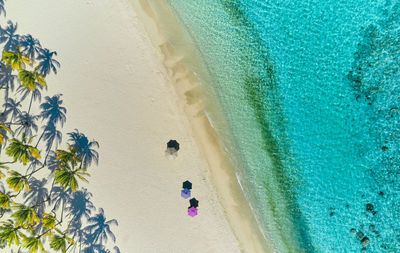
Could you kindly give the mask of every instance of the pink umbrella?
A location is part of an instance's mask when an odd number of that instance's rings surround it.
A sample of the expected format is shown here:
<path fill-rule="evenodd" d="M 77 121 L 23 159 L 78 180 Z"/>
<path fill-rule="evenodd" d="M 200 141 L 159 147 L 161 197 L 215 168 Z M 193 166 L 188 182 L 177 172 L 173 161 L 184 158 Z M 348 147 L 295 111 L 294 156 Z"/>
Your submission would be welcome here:
<path fill-rule="evenodd" d="M 198 210 L 194 207 L 189 207 L 188 210 L 188 215 L 192 217 L 196 216 L 198 214 Z"/>

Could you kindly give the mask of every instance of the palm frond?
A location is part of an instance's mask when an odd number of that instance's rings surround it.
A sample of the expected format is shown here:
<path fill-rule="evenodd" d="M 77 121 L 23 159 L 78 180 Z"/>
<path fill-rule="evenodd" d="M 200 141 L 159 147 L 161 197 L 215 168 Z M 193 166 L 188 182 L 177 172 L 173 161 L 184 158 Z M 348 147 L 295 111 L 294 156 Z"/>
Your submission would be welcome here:
<path fill-rule="evenodd" d="M 7 179 L 7 182 L 9 186 L 9 188 L 14 189 L 15 192 L 18 192 L 24 189 L 24 186 L 27 191 L 30 191 L 29 185 L 26 176 L 22 175 L 16 171 L 12 171 L 8 173 L 12 176 Z"/>
<path fill-rule="evenodd" d="M 17 204 L 16 206 L 11 208 L 16 210 L 11 216 L 15 221 L 16 226 L 20 226 L 27 227 L 31 225 L 34 225 L 40 222 L 35 211 L 33 207 L 26 206 L 22 204 Z"/>
<path fill-rule="evenodd" d="M 13 220 L 10 219 L 4 222 L 1 222 L 0 229 L 0 244 L 3 245 L 7 244 L 8 241 L 8 246 L 14 245 L 14 244 L 18 246 L 20 243 L 20 238 L 21 234 L 18 230 L 18 226 L 15 225 Z"/>

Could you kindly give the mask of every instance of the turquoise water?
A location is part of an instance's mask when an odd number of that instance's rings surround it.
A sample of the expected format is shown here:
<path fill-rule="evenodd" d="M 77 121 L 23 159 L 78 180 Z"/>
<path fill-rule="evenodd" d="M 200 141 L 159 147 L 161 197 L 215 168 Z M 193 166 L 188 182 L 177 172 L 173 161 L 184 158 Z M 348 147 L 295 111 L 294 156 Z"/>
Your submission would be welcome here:
<path fill-rule="evenodd" d="M 214 124 L 224 140 L 245 192 L 264 234 L 272 241 L 277 252 L 400 252 L 400 72 L 400 5 L 394 1 L 350 0 L 325 1 L 265 0 L 168 0 L 175 13 L 192 36 L 208 68 L 213 83 L 206 84 L 209 96 L 218 99 L 229 126 L 229 132 L 218 127 L 218 121 Z"/>

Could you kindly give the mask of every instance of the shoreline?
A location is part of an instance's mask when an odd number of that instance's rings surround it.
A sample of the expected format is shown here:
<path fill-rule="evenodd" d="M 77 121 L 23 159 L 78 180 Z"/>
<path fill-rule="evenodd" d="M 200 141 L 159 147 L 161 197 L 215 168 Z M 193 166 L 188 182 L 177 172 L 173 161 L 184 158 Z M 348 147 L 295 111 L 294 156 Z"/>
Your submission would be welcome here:
<path fill-rule="evenodd" d="M 207 161 L 213 187 L 223 207 L 226 218 L 243 252 L 273 252 L 272 245 L 260 230 L 259 226 L 248 202 L 245 197 L 233 165 L 230 161 L 222 143 L 207 112 L 211 101 L 207 101 L 202 91 L 201 82 L 210 80 L 199 80 L 189 63 L 185 61 L 187 57 L 186 52 L 177 52 L 178 46 L 187 47 L 181 39 L 174 41 L 177 47 L 165 38 L 166 34 L 160 31 L 159 23 L 163 24 L 168 20 L 169 24 L 173 23 L 174 31 L 190 40 L 189 36 L 175 19 L 177 19 L 164 1 L 152 5 L 146 0 L 138 1 L 129 1 L 133 7 L 144 27 L 168 74 L 169 82 L 173 88 L 178 98 L 178 105 L 183 109 L 190 124 L 192 134 L 203 158 Z M 202 61 L 194 48 L 191 55 L 195 60 Z M 173 40 L 179 37 L 175 35 Z M 206 71 L 202 71 L 203 77 Z M 214 101 L 212 106 L 216 106 Z"/>
<path fill-rule="evenodd" d="M 117 219 L 119 225 L 112 229 L 117 239 L 116 244 L 122 252 L 187 252 L 189 248 L 193 252 L 268 252 L 262 247 L 267 247 L 254 219 L 247 219 L 253 216 L 236 178 L 235 172 L 224 155 L 223 147 L 207 116 L 205 108 L 212 109 L 203 99 L 200 79 L 204 73 L 194 73 L 189 70 L 186 58 L 173 50 L 173 46 L 161 37 L 150 36 L 144 27 L 143 16 L 151 24 L 156 24 L 139 9 L 135 9 L 131 0 L 109 1 L 76 0 L 49 3 L 45 0 L 16 0 L 6 2 L 7 18 L 18 23 L 18 34 L 30 34 L 39 39 L 43 46 L 58 52 L 57 59 L 62 64 L 57 75 L 49 75 L 47 79 L 48 89 L 42 92 L 42 97 L 62 94 L 63 104 L 67 109 L 67 120 L 62 130 L 63 140 L 59 148 L 65 148 L 68 141 L 67 134 L 76 128 L 90 139 L 99 142 L 99 164 L 90 169 L 90 183 L 79 186 L 88 190 L 91 202 L 98 208 L 103 208 L 107 219 Z M 199 214 L 195 219 L 187 215 L 188 201 L 180 197 L 181 181 L 190 180 L 193 184 L 192 195 L 200 201 Z M 165 155 L 166 144 L 170 138 L 178 140 L 181 145 L 177 158 L 173 159 Z M 192 45 L 181 45 L 187 50 L 191 51 Z M 30 112 L 39 113 L 39 106 Z M 178 30 L 178 26 L 171 25 L 170 28 Z M 110 240 L 105 247 L 112 246 Z"/>

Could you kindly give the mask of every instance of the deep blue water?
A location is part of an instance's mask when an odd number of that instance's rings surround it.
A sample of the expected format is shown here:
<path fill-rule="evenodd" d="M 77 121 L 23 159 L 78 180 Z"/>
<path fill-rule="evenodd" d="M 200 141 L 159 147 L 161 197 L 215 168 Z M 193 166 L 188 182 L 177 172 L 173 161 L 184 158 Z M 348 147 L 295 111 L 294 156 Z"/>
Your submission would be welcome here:
<path fill-rule="evenodd" d="M 191 35 L 207 66 L 213 82 L 205 84 L 211 97 L 218 100 L 229 126 L 229 132 L 215 124 L 235 165 L 246 195 L 265 235 L 271 239 L 277 252 L 400 252 L 400 30 L 400 3 L 395 1 L 349 0 L 328 1 L 266 0 L 169 0 L 170 6 Z"/>

